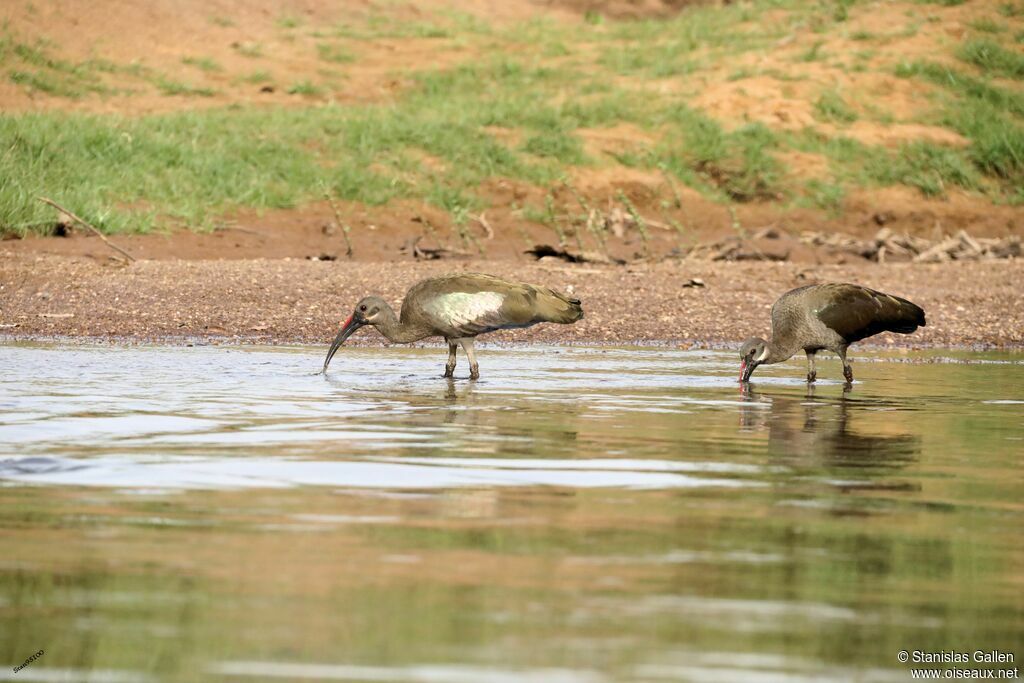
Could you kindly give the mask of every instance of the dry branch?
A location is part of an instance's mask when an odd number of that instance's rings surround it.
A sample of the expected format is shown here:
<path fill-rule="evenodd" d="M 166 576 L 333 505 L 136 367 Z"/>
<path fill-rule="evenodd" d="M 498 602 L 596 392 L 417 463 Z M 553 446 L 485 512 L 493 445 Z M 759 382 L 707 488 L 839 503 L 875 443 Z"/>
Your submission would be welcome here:
<path fill-rule="evenodd" d="M 349 236 L 350 230 L 350 226 L 343 220 L 340 209 L 325 185 L 321 184 L 324 197 L 329 203 L 335 215 L 336 222 L 342 230 L 343 236 L 346 246 L 346 256 L 350 258 L 353 256 L 353 248 Z"/>
<path fill-rule="evenodd" d="M 495 234 L 493 229 L 486 218 L 485 214 L 482 211 L 479 216 L 474 216 L 473 219 L 485 230 L 485 239 L 490 240 L 494 238 Z"/>
<path fill-rule="evenodd" d="M 44 197 L 37 197 L 38 200 L 51 206 L 78 223 L 89 229 L 101 239 L 106 244 L 121 254 L 132 262 L 137 261 L 130 253 L 113 243 L 95 227 L 75 214 L 61 206 L 51 199 Z"/>

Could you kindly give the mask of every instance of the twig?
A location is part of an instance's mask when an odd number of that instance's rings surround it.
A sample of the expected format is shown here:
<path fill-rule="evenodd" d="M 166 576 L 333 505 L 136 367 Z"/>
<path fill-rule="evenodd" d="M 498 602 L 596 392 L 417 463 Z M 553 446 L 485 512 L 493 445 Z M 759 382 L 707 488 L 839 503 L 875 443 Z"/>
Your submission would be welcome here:
<path fill-rule="evenodd" d="M 350 227 L 342 218 L 340 210 L 325 184 L 321 181 L 321 186 L 324 197 L 329 203 L 335 215 L 336 222 L 341 228 L 343 233 L 343 237 L 346 244 L 346 256 L 351 258 L 353 254 L 353 248 L 349 237 Z"/>
<path fill-rule="evenodd" d="M 471 217 L 484 229 L 486 235 L 486 239 L 490 240 L 494 238 L 495 234 L 493 229 L 487 220 L 484 212 L 481 212 L 479 216 L 475 216 Z"/>
<path fill-rule="evenodd" d="M 260 231 L 233 225 L 225 225 L 216 226 L 214 229 L 215 232 L 231 231 L 235 231 L 253 235 L 262 237 L 266 237 L 266 234 Z"/>
<path fill-rule="evenodd" d="M 647 223 L 623 191 L 619 189 L 617 196 L 620 202 L 623 203 L 637 228 L 641 238 L 643 249 L 643 256 L 647 258 L 650 254 L 649 245 L 649 235 L 646 228 Z"/>
<path fill-rule="evenodd" d="M 564 233 L 558 224 L 558 217 L 555 212 L 553 196 L 550 189 L 545 197 L 545 214 L 550 226 L 556 234 L 559 244 L 562 249 L 566 248 L 567 241 Z"/>
<path fill-rule="evenodd" d="M 452 212 L 452 226 L 460 238 L 464 247 L 468 248 L 471 243 L 481 255 L 485 254 L 482 246 L 466 225 L 469 217 L 468 213 L 464 207 L 456 207 Z"/>
<path fill-rule="evenodd" d="M 577 190 L 567 179 L 563 179 L 562 182 L 565 187 L 570 190 L 581 207 L 586 214 L 589 214 L 591 208 L 584 198 Z"/>
<path fill-rule="evenodd" d="M 89 229 L 94 233 L 105 243 L 113 249 L 120 253 L 132 262 L 137 261 L 131 254 L 112 242 L 95 227 L 78 216 L 61 206 L 51 199 L 44 197 L 37 197 L 38 200 L 52 206 L 66 215 L 75 221 Z"/>
<path fill-rule="evenodd" d="M 676 186 L 668 172 L 664 164 L 660 164 L 659 168 L 663 176 L 673 195 L 674 205 L 677 209 L 682 208 L 682 198 Z"/>
<path fill-rule="evenodd" d="M 591 209 L 586 218 L 586 224 L 587 228 L 594 236 L 601 248 L 605 256 L 608 256 L 608 251 L 607 242 L 605 236 L 606 229 L 604 220 L 597 209 Z"/>

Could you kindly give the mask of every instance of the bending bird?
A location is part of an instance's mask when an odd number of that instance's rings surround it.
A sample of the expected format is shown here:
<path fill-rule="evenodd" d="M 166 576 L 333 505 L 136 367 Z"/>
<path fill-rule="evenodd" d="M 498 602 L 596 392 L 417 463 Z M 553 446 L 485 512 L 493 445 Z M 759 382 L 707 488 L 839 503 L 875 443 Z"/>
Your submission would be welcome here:
<path fill-rule="evenodd" d="M 909 334 L 926 325 L 925 310 L 904 298 L 887 294 L 854 284 L 827 283 L 801 287 L 785 293 L 776 301 L 771 310 L 772 338 L 768 341 L 755 337 L 747 339 L 740 348 L 741 366 L 740 382 L 747 382 L 757 366 L 783 362 L 802 349 L 806 353 L 808 366 L 807 383 L 816 381 L 815 354 L 821 350 L 831 350 L 841 358 L 846 384 L 853 384 L 853 373 L 845 352 L 850 344 L 886 331 Z"/>
<path fill-rule="evenodd" d="M 546 322 L 570 325 L 583 317 L 581 302 L 546 287 L 504 280 L 494 276 L 476 273 L 460 273 L 425 279 L 412 286 L 404 298 L 399 316 L 381 297 L 369 296 L 359 301 L 353 312 L 343 323 L 329 350 L 323 366 L 324 373 L 337 350 L 355 331 L 364 326 L 372 326 L 392 343 L 410 343 L 438 335 L 447 341 L 449 353 L 443 377 L 453 377 L 458 346 L 462 347 L 470 363 L 470 379 L 479 379 L 479 367 L 475 356 L 474 341 L 476 336 L 497 330 L 528 327 Z"/>

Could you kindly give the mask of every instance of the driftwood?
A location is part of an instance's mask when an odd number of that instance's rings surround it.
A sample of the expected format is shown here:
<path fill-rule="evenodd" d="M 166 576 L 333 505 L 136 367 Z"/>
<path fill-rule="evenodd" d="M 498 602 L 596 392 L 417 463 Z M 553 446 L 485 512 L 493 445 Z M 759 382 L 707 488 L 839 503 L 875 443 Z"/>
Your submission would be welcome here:
<path fill-rule="evenodd" d="M 764 244 L 767 240 L 778 240 L 789 236 L 769 226 L 761 229 L 749 236 L 743 234 L 733 235 L 715 242 L 698 244 L 683 252 L 686 258 L 716 261 L 788 261 L 790 250 L 783 245 L 779 248 L 767 249 Z"/>
<path fill-rule="evenodd" d="M 61 206 L 51 199 L 44 197 L 37 197 L 38 200 L 55 208 L 76 222 L 82 225 L 90 230 L 106 244 L 132 262 L 137 261 L 131 254 L 111 241 L 96 228 L 75 214 Z"/>
<path fill-rule="evenodd" d="M 467 258 L 472 257 L 470 253 L 465 251 L 447 248 L 442 246 L 435 247 L 419 246 L 424 237 L 420 235 L 406 242 L 400 249 L 400 251 L 409 252 L 415 260 L 438 260 L 446 258 Z"/>
<path fill-rule="evenodd" d="M 801 237 L 801 241 L 812 246 L 825 246 L 835 250 L 853 254 L 869 260 L 881 263 L 891 259 L 927 263 L 959 260 L 1002 259 L 1020 257 L 1022 253 L 1021 239 L 1017 236 L 1001 238 L 974 238 L 962 230 L 953 236 L 934 241 L 904 233 L 899 235 L 886 228 L 881 228 L 871 240 L 861 240 L 842 234 L 814 232 L 805 232 Z"/>
<path fill-rule="evenodd" d="M 545 244 L 539 244 L 523 253 L 532 255 L 539 260 L 543 258 L 557 258 L 572 263 L 593 263 L 623 265 L 625 261 L 599 252 L 574 250 L 567 248 L 560 248 Z"/>
<path fill-rule="evenodd" d="M 682 252 L 686 258 L 716 261 L 768 260 L 779 261 L 789 260 L 790 250 L 787 245 L 800 243 L 813 247 L 855 256 L 870 261 L 881 263 L 892 261 L 931 263 L 958 260 L 976 260 L 1018 258 L 1024 255 L 1021 238 L 1017 236 L 998 238 L 974 238 L 962 230 L 955 235 L 934 241 L 905 233 L 897 234 L 887 228 L 881 228 L 872 239 L 862 239 L 839 233 L 806 231 L 796 240 L 788 233 L 767 227 L 749 236 L 735 235 L 714 242 L 702 243 Z"/>

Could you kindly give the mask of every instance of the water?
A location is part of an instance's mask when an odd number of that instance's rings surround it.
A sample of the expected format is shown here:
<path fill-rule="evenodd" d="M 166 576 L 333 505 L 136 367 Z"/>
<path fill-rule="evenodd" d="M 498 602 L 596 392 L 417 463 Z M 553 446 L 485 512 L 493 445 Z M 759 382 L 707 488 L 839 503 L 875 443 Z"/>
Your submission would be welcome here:
<path fill-rule="evenodd" d="M 956 355 L 963 363 L 907 363 L 908 356 L 857 353 L 853 391 L 827 378 L 809 396 L 800 361 L 758 370 L 751 392 L 739 391 L 734 353 L 661 349 L 551 348 L 483 349 L 481 382 L 441 380 L 443 349 L 344 349 L 326 377 L 316 375 L 325 349 L 138 348 L 7 345 L 0 348 L 0 657 L 0 680 L 51 681 L 323 681 L 512 682 L 909 680 L 899 650 L 1000 650 L 1024 657 L 1024 365 L 1019 355 Z M 822 362 L 818 376 L 841 377 L 837 362 Z M 16 674 L 12 669 L 42 648 L 45 654 Z"/>

